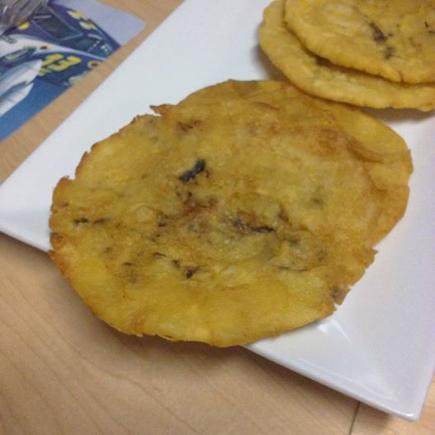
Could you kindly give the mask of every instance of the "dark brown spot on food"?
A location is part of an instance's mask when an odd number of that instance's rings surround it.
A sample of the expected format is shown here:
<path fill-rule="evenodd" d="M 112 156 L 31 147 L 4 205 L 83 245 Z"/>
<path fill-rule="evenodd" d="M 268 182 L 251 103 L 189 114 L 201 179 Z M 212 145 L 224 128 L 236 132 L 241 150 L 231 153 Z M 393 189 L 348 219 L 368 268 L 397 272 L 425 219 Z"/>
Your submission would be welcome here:
<path fill-rule="evenodd" d="M 319 262 L 322 262 L 327 256 L 327 251 L 323 249 L 321 249 L 317 254 L 317 258 Z"/>
<path fill-rule="evenodd" d="M 207 202 L 207 206 L 208 208 L 212 208 L 216 206 L 218 203 L 218 202 L 217 198 L 213 197 L 210 197 Z"/>
<path fill-rule="evenodd" d="M 163 213 L 160 213 L 157 220 L 157 226 L 160 227 L 165 227 L 168 223 L 170 218 L 169 217 L 169 216 Z"/>
<path fill-rule="evenodd" d="M 432 28 L 430 24 L 426 21 L 424 23 L 426 30 L 427 28 L 428 33 L 434 35 L 435 33 L 435 29 Z"/>
<path fill-rule="evenodd" d="M 195 165 L 190 169 L 186 171 L 180 176 L 178 177 L 181 182 L 186 183 L 187 183 L 193 179 L 199 174 L 205 170 L 206 166 L 205 160 L 201 159 L 196 161 Z"/>
<path fill-rule="evenodd" d="M 298 238 L 292 238 L 288 239 L 289 244 L 294 247 L 299 246 L 300 242 L 300 239 Z"/>
<path fill-rule="evenodd" d="M 330 294 L 335 303 L 340 304 L 343 302 L 344 298 L 346 295 L 346 290 L 339 287 L 334 287 L 330 290 Z"/>
<path fill-rule="evenodd" d="M 103 224 L 111 220 L 109 219 L 111 218 L 105 217 L 101 218 L 100 218 L 93 221 L 93 224 Z"/>
<path fill-rule="evenodd" d="M 265 233 L 269 233 L 274 231 L 274 229 L 270 227 L 261 225 L 262 226 L 258 226 L 250 224 L 245 222 L 239 217 L 237 217 L 233 222 L 233 226 L 239 231 L 245 233 L 250 232 Z"/>
<path fill-rule="evenodd" d="M 288 216 L 285 210 L 281 207 L 279 212 L 278 214 L 278 218 L 282 221 L 287 224 L 290 224 L 290 221 Z"/>
<path fill-rule="evenodd" d="M 326 59 L 322 57 L 315 55 L 315 61 L 317 65 L 322 66 L 329 66 L 330 64 L 330 62 Z"/>
<path fill-rule="evenodd" d="M 394 51 L 394 47 L 390 46 L 386 46 L 383 52 L 385 60 L 386 59 L 390 59 L 393 55 L 395 50 Z"/>
<path fill-rule="evenodd" d="M 182 216 L 184 216 L 193 215 L 198 213 L 204 209 L 201 205 L 197 203 L 193 200 L 189 200 L 184 203 L 183 202 L 184 208 L 182 212 Z"/>
<path fill-rule="evenodd" d="M 125 266 L 133 266 L 133 263 L 129 262 L 123 262 L 122 265 Z"/>
<path fill-rule="evenodd" d="M 255 232 L 262 233 L 269 233 L 274 231 L 274 229 L 270 227 L 266 226 L 260 226 L 256 227 L 254 226 L 250 226 L 250 229 Z"/>
<path fill-rule="evenodd" d="M 171 262 L 172 263 L 174 267 L 179 268 L 180 268 L 181 264 L 180 266 L 180 261 L 176 259 L 172 259 Z"/>
<path fill-rule="evenodd" d="M 215 198 L 211 198 L 204 200 L 200 202 L 196 199 L 190 194 L 184 199 L 183 204 L 184 208 L 183 208 L 181 216 L 185 217 L 186 216 L 209 212 L 214 208 L 217 202 Z"/>
<path fill-rule="evenodd" d="M 247 224 L 242 221 L 238 216 L 233 222 L 233 225 L 238 231 L 243 232 L 247 231 L 249 228 Z"/>
<path fill-rule="evenodd" d="M 184 132 L 187 132 L 201 124 L 201 121 L 197 120 L 192 120 L 194 121 L 186 122 L 178 122 L 177 125 L 180 130 Z"/>
<path fill-rule="evenodd" d="M 162 253 L 158 252 L 153 252 L 152 256 L 153 255 L 155 257 L 159 258 L 166 257 L 166 255 Z"/>
<path fill-rule="evenodd" d="M 323 207 L 324 203 L 323 199 L 318 197 L 315 197 L 311 198 L 311 204 L 317 207 Z"/>
<path fill-rule="evenodd" d="M 79 217 L 81 218 L 77 218 L 73 220 L 74 224 L 77 225 L 82 224 L 89 223 L 89 219 L 85 217 Z"/>
<path fill-rule="evenodd" d="M 157 231 L 155 232 L 148 237 L 148 241 L 149 240 L 153 242 L 158 242 L 158 240 L 161 236 L 161 233 Z"/>
<path fill-rule="evenodd" d="M 185 272 L 185 277 L 188 279 L 192 278 L 195 273 L 199 270 L 199 267 L 197 266 L 188 266 L 190 267 L 186 267 Z"/>
<path fill-rule="evenodd" d="M 378 43 L 382 43 L 386 41 L 387 39 L 387 37 L 382 31 L 374 22 L 370 22 L 369 24 L 371 28 L 372 32 L 372 37 L 374 41 Z"/>
<path fill-rule="evenodd" d="M 192 222 L 188 224 L 187 229 L 187 230 L 191 232 L 198 233 L 200 229 L 200 224 L 199 226 L 198 222 Z"/>
<path fill-rule="evenodd" d="M 151 110 L 155 111 L 154 112 L 159 114 L 162 115 L 170 111 L 173 106 L 170 104 L 163 104 L 159 105 L 150 105 Z"/>

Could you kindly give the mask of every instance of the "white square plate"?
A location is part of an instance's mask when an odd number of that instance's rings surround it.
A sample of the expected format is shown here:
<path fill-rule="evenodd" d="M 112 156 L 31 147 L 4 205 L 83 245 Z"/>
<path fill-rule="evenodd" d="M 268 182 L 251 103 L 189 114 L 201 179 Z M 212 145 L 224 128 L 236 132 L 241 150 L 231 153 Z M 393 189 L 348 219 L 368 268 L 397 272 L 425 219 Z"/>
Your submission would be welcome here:
<path fill-rule="evenodd" d="M 376 116 L 382 118 L 405 138 L 412 151 L 415 168 L 411 181 L 411 195 L 406 215 L 394 230 L 380 245 L 376 261 L 331 318 L 272 339 L 266 339 L 249 346 L 251 350 L 295 371 L 382 410 L 410 419 L 418 419 L 434 369 L 435 357 L 435 178 L 435 116 L 408 111 L 375 111 Z M 263 10 L 269 0 L 221 0 L 217 2 L 198 0 L 187 0 L 6 180 L 0 188 L 0 230 L 37 248 L 49 250 L 48 221 L 52 190 L 61 175 L 72 174 L 82 154 L 95 142 L 109 135 L 128 122 L 137 114 L 147 112 L 149 104 L 174 103 L 198 88 L 228 79 L 259 79 L 268 77 L 270 68 L 258 48 L 257 33 Z"/>

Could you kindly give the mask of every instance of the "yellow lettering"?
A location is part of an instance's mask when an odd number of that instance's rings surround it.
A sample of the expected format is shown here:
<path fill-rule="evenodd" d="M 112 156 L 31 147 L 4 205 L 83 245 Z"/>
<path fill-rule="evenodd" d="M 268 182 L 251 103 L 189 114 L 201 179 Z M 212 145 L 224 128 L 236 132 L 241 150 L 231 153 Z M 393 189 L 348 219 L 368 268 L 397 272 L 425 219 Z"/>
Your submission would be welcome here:
<path fill-rule="evenodd" d="M 86 15 L 79 11 L 75 10 L 71 11 L 68 11 L 68 14 L 73 18 L 79 21 L 80 26 L 84 29 L 87 30 L 95 30 L 98 28 L 97 27 Z"/>
<path fill-rule="evenodd" d="M 80 11 L 76 10 L 67 11 L 69 12 L 67 13 L 73 18 L 78 20 L 85 19 L 85 20 L 87 19 L 86 15 L 85 15 Z"/>
<path fill-rule="evenodd" d="M 26 21 L 24 22 L 18 26 L 18 29 L 21 30 L 25 30 L 29 28 L 30 26 L 30 22 L 28 21 Z"/>
<path fill-rule="evenodd" d="M 43 76 L 51 72 L 60 72 L 65 70 L 74 65 L 81 63 L 81 58 L 72 55 L 65 58 L 65 56 L 59 53 L 54 53 L 47 56 L 43 61 L 42 67 L 38 75 Z"/>
<path fill-rule="evenodd" d="M 46 66 L 52 64 L 52 63 L 62 59 L 65 57 L 61 54 L 57 53 L 52 53 L 54 54 L 47 55 L 43 61 L 43 66 Z"/>
<path fill-rule="evenodd" d="M 81 59 L 75 56 L 69 56 L 66 58 L 58 61 L 49 65 L 48 67 L 51 71 L 60 72 L 65 70 L 72 66 L 77 64 L 81 62 Z"/>
<path fill-rule="evenodd" d="M 91 21 L 80 21 L 80 25 L 83 29 L 88 30 L 93 30 L 97 29 L 96 25 Z"/>

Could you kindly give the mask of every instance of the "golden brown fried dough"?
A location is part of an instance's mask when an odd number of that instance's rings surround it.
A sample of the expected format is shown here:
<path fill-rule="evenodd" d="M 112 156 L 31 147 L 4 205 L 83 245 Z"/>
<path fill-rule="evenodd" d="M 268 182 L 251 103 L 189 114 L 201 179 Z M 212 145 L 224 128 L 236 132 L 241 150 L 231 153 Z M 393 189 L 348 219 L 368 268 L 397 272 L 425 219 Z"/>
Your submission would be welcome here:
<path fill-rule="evenodd" d="M 391 81 L 414 83 L 435 82 L 435 0 L 287 0 L 285 18 L 289 27 L 310 51 L 336 64 L 381 76 Z"/>
<path fill-rule="evenodd" d="M 63 178 L 55 189 L 50 223 L 53 249 L 50 255 L 80 296 L 98 317 L 123 333 L 157 335 L 173 340 L 201 341 L 218 346 L 238 345 L 284 332 L 330 315 L 349 289 L 362 275 L 374 256 L 373 244 L 394 225 L 406 206 L 410 159 L 406 146 L 396 134 L 379 122 L 357 111 L 308 97 L 286 83 L 270 81 L 250 82 L 230 81 L 198 91 L 177 105 L 163 105 L 154 108 L 160 116 L 142 116 L 113 136 L 95 145 L 80 163 L 74 180 Z M 403 195 L 395 197 L 396 189 L 402 189 Z"/>
<path fill-rule="evenodd" d="M 360 106 L 364 106 L 376 108 L 414 108 L 424 111 L 433 110 L 435 106 L 435 83 L 421 84 L 414 84 L 396 83 L 352 69 L 338 66 L 326 60 L 315 55 L 306 49 L 299 40 L 286 26 L 283 20 L 284 8 L 284 0 L 274 1 L 265 11 L 260 31 L 260 45 L 273 64 L 294 84 L 306 92 L 319 97 Z"/>

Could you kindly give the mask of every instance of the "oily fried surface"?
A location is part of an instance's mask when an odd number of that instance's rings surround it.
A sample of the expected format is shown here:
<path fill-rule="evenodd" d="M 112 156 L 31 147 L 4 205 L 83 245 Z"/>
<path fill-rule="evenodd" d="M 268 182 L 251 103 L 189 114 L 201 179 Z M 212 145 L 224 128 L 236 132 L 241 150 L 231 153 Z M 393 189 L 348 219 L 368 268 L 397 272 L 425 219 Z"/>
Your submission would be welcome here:
<path fill-rule="evenodd" d="M 404 213 L 409 193 L 408 180 L 412 170 L 412 164 L 408 148 L 402 138 L 396 134 L 389 128 L 370 116 L 356 109 L 340 104 L 312 98 L 284 84 L 270 81 L 263 82 L 230 82 L 206 88 L 194 93 L 176 106 L 161 106 L 155 109 L 168 116 L 172 113 L 190 119 L 199 116 L 196 112 L 202 112 L 205 105 L 208 112 L 225 98 L 227 115 L 234 118 L 240 116 L 239 112 L 232 113 L 231 108 L 241 101 L 263 105 L 266 100 L 270 107 L 285 108 L 290 124 L 297 125 L 299 130 L 305 132 L 321 130 L 320 136 L 325 136 L 319 140 L 322 144 L 334 138 L 330 130 L 331 126 L 340 130 L 351 138 L 349 146 L 354 153 L 364 160 L 364 165 L 377 189 L 378 196 L 382 196 L 382 212 L 376 223 L 376 228 L 368 236 L 371 243 L 376 243 L 388 233 Z M 252 113 L 255 120 L 249 123 L 257 123 L 258 113 Z M 286 89 L 281 93 L 280 88 Z M 289 108 L 289 101 L 293 102 Z"/>
<path fill-rule="evenodd" d="M 337 64 L 381 76 L 392 81 L 414 83 L 435 82 L 435 0 L 287 0 L 285 19 L 290 28 L 310 51 Z"/>
<path fill-rule="evenodd" d="M 297 37 L 286 26 L 283 19 L 284 13 L 284 0 L 279 0 L 274 2 L 265 10 L 264 17 L 260 30 L 260 43 L 262 48 L 274 65 L 283 72 L 292 83 L 310 94 L 324 98 L 356 105 L 377 108 L 414 108 L 425 111 L 435 109 L 435 83 L 419 84 L 396 83 L 352 69 L 338 66 L 326 60 L 315 55 L 304 47 Z"/>
<path fill-rule="evenodd" d="M 62 179 L 55 189 L 50 222 L 53 249 L 51 256 L 72 285 L 97 316 L 121 332 L 138 335 L 149 334 L 176 340 L 200 341 L 219 346 L 243 344 L 295 328 L 329 315 L 373 260 L 373 244 L 393 226 L 406 205 L 410 162 L 406 146 L 396 134 L 375 120 L 343 106 L 329 104 L 304 95 L 288 84 L 279 82 L 241 82 L 229 81 L 197 92 L 179 104 L 154 107 L 159 116 L 142 116 L 113 136 L 95 145 L 80 163 L 74 180 Z M 396 198 L 391 192 L 399 187 L 407 194 Z M 382 222 L 392 209 L 395 217 Z M 382 176 L 374 175 L 374 166 Z M 381 140 L 373 141 L 376 133 Z"/>

